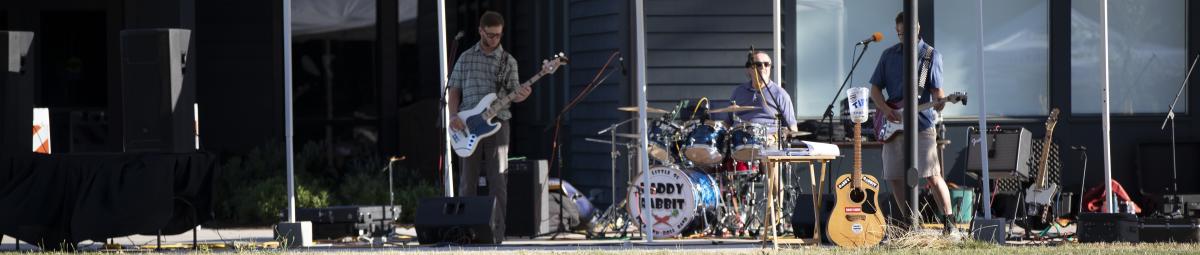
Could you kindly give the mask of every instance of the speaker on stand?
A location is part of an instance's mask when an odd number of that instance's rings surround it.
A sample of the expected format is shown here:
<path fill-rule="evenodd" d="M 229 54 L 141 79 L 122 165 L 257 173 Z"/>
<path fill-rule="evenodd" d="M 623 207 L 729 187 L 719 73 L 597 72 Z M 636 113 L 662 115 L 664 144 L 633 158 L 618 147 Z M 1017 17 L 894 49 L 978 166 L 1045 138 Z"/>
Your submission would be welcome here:
<path fill-rule="evenodd" d="M 28 55 L 34 35 L 32 32 L 16 31 L 0 31 L 0 53 L 4 68 L 0 72 L 0 116 L 0 155 L 17 155 L 32 154 L 31 145 L 30 129 L 33 122 L 33 104 L 34 92 L 33 87 L 32 62 Z"/>
<path fill-rule="evenodd" d="M 187 79 L 190 59 L 188 54 L 191 38 L 190 30 L 182 29 L 137 29 L 121 31 L 120 40 L 121 70 L 120 99 L 110 103 L 110 110 L 115 116 L 114 122 L 119 122 L 121 151 L 126 152 L 169 152 L 178 153 L 195 151 L 194 126 L 193 119 L 196 89 L 192 79 Z"/>

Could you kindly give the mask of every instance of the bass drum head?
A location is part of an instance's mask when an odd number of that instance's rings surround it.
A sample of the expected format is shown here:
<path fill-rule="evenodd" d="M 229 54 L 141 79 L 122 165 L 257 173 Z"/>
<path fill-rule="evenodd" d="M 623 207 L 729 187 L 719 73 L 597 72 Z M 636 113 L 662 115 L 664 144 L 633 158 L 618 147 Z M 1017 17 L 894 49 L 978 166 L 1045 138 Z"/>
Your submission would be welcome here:
<path fill-rule="evenodd" d="M 720 202 L 719 197 L 720 192 L 712 179 L 700 171 L 692 170 L 681 170 L 675 166 L 657 166 L 652 168 L 647 172 L 638 174 L 628 192 L 628 211 L 642 229 L 649 229 L 653 237 L 673 237 L 697 227 L 704 227 L 695 219 L 699 218 L 714 219 L 716 217 L 705 217 L 707 213 L 714 212 Z M 650 202 L 645 202 L 641 196 L 649 186 Z M 642 209 L 649 208 L 650 218 L 643 221 Z M 645 180 L 647 173 L 649 178 L 649 185 L 645 185 Z"/>
<path fill-rule="evenodd" d="M 654 238 L 678 236 L 683 230 L 694 218 L 696 203 L 693 187 L 689 175 L 673 166 L 658 166 L 637 175 L 628 193 L 629 212 L 641 229 L 648 230 Z M 648 208 L 650 218 L 644 219 L 643 210 Z M 650 197 L 647 201 L 641 196 L 647 191 Z"/>

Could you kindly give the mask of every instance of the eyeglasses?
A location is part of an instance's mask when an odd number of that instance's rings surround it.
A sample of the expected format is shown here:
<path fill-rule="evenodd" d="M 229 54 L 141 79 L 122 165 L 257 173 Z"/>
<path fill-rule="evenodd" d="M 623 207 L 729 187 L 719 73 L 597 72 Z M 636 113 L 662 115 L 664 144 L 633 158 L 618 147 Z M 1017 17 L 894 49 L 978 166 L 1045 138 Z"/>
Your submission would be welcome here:
<path fill-rule="evenodd" d="M 771 62 L 749 62 L 751 63 L 747 63 L 746 67 L 748 68 L 753 67 L 765 67 L 767 68 L 771 67 Z"/>
<path fill-rule="evenodd" d="M 501 37 L 504 34 L 502 33 L 493 33 L 487 32 L 485 31 L 484 33 L 487 38 L 492 38 L 492 39 Z"/>

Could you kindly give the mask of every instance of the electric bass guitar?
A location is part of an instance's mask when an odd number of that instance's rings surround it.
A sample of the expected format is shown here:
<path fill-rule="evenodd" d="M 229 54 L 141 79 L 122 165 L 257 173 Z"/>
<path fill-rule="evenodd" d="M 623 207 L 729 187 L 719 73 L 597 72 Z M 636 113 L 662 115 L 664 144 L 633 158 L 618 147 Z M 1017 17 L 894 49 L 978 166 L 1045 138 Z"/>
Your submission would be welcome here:
<path fill-rule="evenodd" d="M 862 174 L 861 159 L 861 123 L 855 123 L 854 132 L 854 157 L 853 172 L 849 174 L 843 174 L 837 178 L 835 184 L 836 201 L 827 223 L 826 230 L 828 238 L 838 246 L 851 248 L 876 246 L 883 240 L 885 222 L 884 217 L 878 205 L 878 192 L 880 184 L 876 178 L 870 175 Z"/>
<path fill-rule="evenodd" d="M 877 141 L 886 142 L 890 142 L 896 134 L 902 132 L 905 127 L 901 121 L 888 121 L 884 111 L 877 111 L 874 124 L 875 124 Z M 918 111 L 923 111 L 930 108 L 939 103 L 962 103 L 964 106 L 967 102 L 968 96 L 964 93 L 956 92 L 941 99 L 936 99 L 930 102 L 918 105 Z M 898 104 L 888 103 L 889 106 L 896 111 L 900 111 L 902 110 Z"/>
<path fill-rule="evenodd" d="M 458 156 L 465 157 L 472 155 L 481 140 L 492 135 L 501 129 L 501 124 L 491 122 L 500 110 L 507 108 L 515 96 L 515 92 L 504 95 L 498 95 L 492 92 L 482 98 L 473 108 L 458 112 L 457 116 L 464 121 L 465 126 L 463 130 L 450 129 L 452 147 Z M 568 58 L 561 51 L 550 60 L 544 61 L 541 71 L 519 86 L 525 86 L 533 84 L 545 75 L 554 73 L 558 68 L 568 62 Z"/>
<path fill-rule="evenodd" d="M 1025 203 L 1030 217 L 1034 217 L 1042 223 L 1046 223 L 1051 222 L 1053 216 L 1050 212 L 1050 209 L 1054 195 L 1058 192 L 1058 187 L 1056 183 L 1048 181 L 1049 167 L 1048 163 L 1050 152 L 1053 148 L 1052 137 L 1058 119 L 1059 109 L 1054 108 L 1050 113 L 1046 122 L 1046 133 L 1042 145 L 1041 153 L 1038 163 L 1038 175 L 1034 184 L 1030 185 L 1026 191 Z"/>

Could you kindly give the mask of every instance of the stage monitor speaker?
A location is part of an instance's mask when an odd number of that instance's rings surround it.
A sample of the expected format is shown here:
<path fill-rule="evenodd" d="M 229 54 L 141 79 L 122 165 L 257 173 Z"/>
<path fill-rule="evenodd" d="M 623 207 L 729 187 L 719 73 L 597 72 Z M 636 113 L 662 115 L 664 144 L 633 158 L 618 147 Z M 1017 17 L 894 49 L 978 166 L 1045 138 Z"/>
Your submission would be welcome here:
<path fill-rule="evenodd" d="M 193 114 L 195 99 L 195 86 L 186 79 L 190 31 L 183 29 L 139 29 L 121 31 L 121 50 L 121 113 L 123 145 L 123 152 L 189 152 L 195 150 Z"/>
<path fill-rule="evenodd" d="M 547 200 L 548 196 L 548 162 L 544 160 L 516 160 L 509 161 L 507 174 L 508 196 L 508 202 L 506 214 L 506 234 L 510 236 L 535 236 L 539 234 L 549 232 L 549 227 L 546 223 L 547 215 L 550 214 Z"/>
<path fill-rule="evenodd" d="M 28 70 L 33 66 L 28 55 L 34 35 L 32 32 L 16 31 L 0 31 L 0 55 L 3 55 L 4 67 L 0 79 L 0 146 L 0 154 L 9 155 L 19 155 L 32 153 L 31 148 L 32 142 L 29 131 L 33 122 L 33 76 Z"/>
<path fill-rule="evenodd" d="M 989 171 L 991 179 L 1015 179 L 1024 180 L 1029 178 L 1030 170 L 1027 164 L 1031 154 L 1031 132 L 1022 127 L 1014 127 L 1010 128 L 1002 128 L 998 130 L 989 130 L 986 150 L 981 150 L 987 155 L 989 162 Z M 968 171 L 974 173 L 978 177 L 982 171 L 980 159 L 981 149 L 979 145 L 979 131 L 971 131 L 969 142 Z"/>
<path fill-rule="evenodd" d="M 415 225 L 418 242 L 422 244 L 446 243 L 467 244 L 500 244 L 504 239 L 503 229 L 499 228 L 501 219 L 497 217 L 498 209 L 495 198 L 491 196 L 475 197 L 431 198 L 423 199 L 418 206 Z"/>

